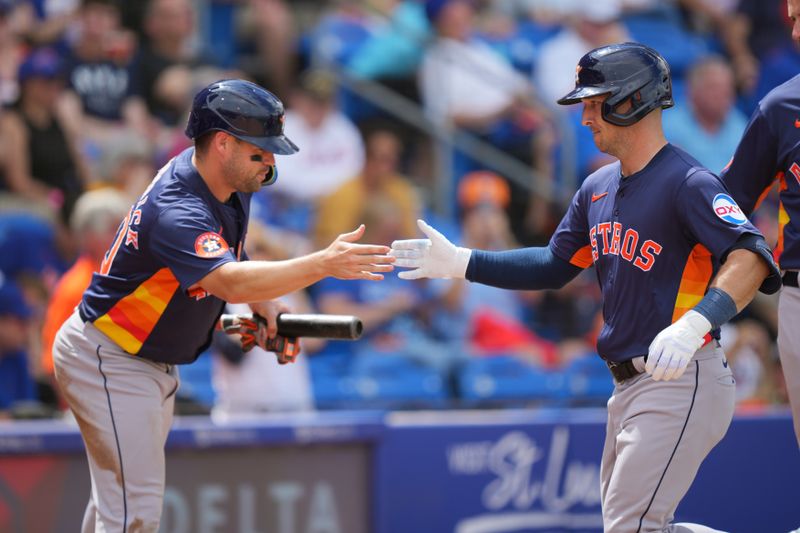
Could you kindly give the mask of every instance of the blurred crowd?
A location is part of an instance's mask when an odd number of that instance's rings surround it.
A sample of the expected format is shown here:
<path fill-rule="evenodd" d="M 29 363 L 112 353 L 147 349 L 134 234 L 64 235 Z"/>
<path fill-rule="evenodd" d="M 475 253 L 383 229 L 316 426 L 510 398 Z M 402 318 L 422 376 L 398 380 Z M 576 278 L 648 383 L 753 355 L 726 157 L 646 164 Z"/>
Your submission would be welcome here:
<path fill-rule="evenodd" d="M 633 40 L 656 47 L 672 65 L 676 106 L 664 113 L 667 138 L 717 173 L 729 161 L 754 106 L 771 88 L 800 72 L 800 53 L 791 41 L 784 0 L 136 0 L 0 0 L 0 388 L 0 412 L 13 417 L 50 416 L 64 408 L 52 379 L 51 346 L 55 332 L 76 305 L 127 210 L 163 164 L 190 144 L 182 132 L 193 94 L 209 82 L 226 77 L 250 78 L 276 93 L 287 105 L 285 131 L 300 147 L 299 154 L 278 158 L 279 182 L 254 195 L 248 246 L 252 258 L 285 259 L 328 244 L 333 237 L 366 223 L 365 241 L 383 243 L 419 236 L 415 221 L 422 216 L 463 246 L 492 250 L 545 245 L 582 179 L 610 159 L 595 148 L 589 131 L 580 125 L 580 108 L 559 108 L 554 102 L 573 86 L 577 59 L 598 45 Z M 297 311 L 354 314 L 363 319 L 365 335 L 360 342 L 304 340 L 301 363 L 279 367 L 270 353 L 241 353 L 241 347 L 223 334 L 195 364 L 182 368 L 181 409 L 227 416 L 266 411 L 386 405 L 394 407 L 488 405 L 492 400 L 582 402 L 580 390 L 563 385 L 575 368 L 583 379 L 602 379 L 597 402 L 610 392 L 611 378 L 593 349 L 601 312 L 597 282 L 591 269 L 560 291 L 510 292 L 456 280 L 406 282 L 392 274 L 380 283 L 328 279 L 287 299 Z M 776 300 L 761 296 L 724 330 L 722 340 L 735 374 L 741 408 L 786 403 L 776 347 Z M 771 243 L 777 240 L 777 200 L 770 195 L 754 220 Z M 530 393 L 503 396 L 504 384 L 524 376 Z M 535 387 L 537 382 L 554 391 L 549 397 Z"/>

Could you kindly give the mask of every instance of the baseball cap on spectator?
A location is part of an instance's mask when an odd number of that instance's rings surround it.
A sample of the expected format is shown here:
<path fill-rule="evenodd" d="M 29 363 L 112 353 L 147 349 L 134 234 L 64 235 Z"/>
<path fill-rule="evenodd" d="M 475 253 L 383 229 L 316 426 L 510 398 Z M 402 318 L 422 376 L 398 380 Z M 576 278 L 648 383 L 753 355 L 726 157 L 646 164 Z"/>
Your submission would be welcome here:
<path fill-rule="evenodd" d="M 56 51 L 50 48 L 39 48 L 31 52 L 25 59 L 19 67 L 18 72 L 18 79 L 20 83 L 32 78 L 38 78 L 53 79 L 61 77 L 63 75 L 61 58 Z"/>
<path fill-rule="evenodd" d="M 430 23 L 435 25 L 442 11 L 450 4 L 456 2 L 463 2 L 473 4 L 473 0 L 425 0 L 425 13 Z"/>
<path fill-rule="evenodd" d="M 31 313 L 30 309 L 25 301 L 23 294 L 17 284 L 0 273 L 0 317 L 11 316 L 17 317 L 22 319 L 26 319 L 30 317 Z"/>
<path fill-rule="evenodd" d="M 477 207 L 487 205 L 504 209 L 510 204 L 510 188 L 507 182 L 499 175 L 490 171 L 480 170 L 468 173 L 461 179 L 458 188 L 458 200 L 462 209 L 467 210 Z"/>
<path fill-rule="evenodd" d="M 335 97 L 337 89 L 336 80 L 332 72 L 323 69 L 315 68 L 307 70 L 301 74 L 298 83 L 301 90 L 315 100 L 325 102 L 330 101 Z"/>

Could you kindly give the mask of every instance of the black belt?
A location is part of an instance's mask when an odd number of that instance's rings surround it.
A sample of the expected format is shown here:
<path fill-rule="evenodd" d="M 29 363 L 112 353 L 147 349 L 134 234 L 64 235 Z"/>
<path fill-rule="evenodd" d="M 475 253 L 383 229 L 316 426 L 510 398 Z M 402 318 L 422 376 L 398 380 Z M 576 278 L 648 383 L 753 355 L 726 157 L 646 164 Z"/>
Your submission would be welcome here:
<path fill-rule="evenodd" d="M 623 382 L 642 373 L 643 372 L 636 368 L 632 360 L 629 360 L 619 363 L 608 361 L 606 363 L 615 380 L 619 383 Z"/>
<path fill-rule="evenodd" d="M 782 277 L 783 285 L 796 288 L 799 288 L 798 281 L 798 271 L 786 271 Z"/>

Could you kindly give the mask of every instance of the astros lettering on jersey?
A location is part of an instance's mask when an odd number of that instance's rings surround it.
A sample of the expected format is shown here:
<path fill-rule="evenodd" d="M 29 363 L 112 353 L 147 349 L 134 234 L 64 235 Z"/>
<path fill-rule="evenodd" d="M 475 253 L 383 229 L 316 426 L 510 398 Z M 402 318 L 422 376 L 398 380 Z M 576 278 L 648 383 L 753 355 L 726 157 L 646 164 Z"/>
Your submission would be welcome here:
<path fill-rule="evenodd" d="M 619 163 L 607 165 L 588 177 L 574 197 L 571 206 L 548 245 L 555 255 L 581 268 L 586 268 L 594 264 L 604 299 L 603 313 L 604 325 L 597 342 L 598 352 L 607 360 L 621 362 L 648 353 L 648 347 L 655 336 L 701 300 L 720 265 L 719 259 L 744 233 L 760 234 L 729 195 L 719 179 L 684 151 L 668 143 L 640 172 L 622 178 Z M 642 294 L 642 299 L 630 299 L 631 294 Z"/>

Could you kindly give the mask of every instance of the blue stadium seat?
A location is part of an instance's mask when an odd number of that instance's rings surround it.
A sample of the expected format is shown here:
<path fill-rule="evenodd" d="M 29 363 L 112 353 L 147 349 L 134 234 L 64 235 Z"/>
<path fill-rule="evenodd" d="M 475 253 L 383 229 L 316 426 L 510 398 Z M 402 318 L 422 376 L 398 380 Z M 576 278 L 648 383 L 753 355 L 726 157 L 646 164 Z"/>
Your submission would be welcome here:
<path fill-rule="evenodd" d="M 347 408 L 382 408 L 387 409 L 410 408 L 438 408 L 447 405 L 448 396 L 444 382 L 438 371 L 417 364 L 402 354 L 369 353 L 358 356 L 352 361 L 327 355 L 311 359 L 311 373 L 316 405 L 318 409 Z"/>
<path fill-rule="evenodd" d="M 340 376 L 348 373 L 352 355 L 347 353 L 333 352 L 324 352 L 326 353 L 308 356 L 310 371 L 312 376 Z"/>
<path fill-rule="evenodd" d="M 322 374 L 316 375 L 312 375 L 312 384 L 315 404 L 318 409 L 326 409 L 351 408 L 355 407 L 359 399 L 356 389 L 355 381 L 352 377 L 344 375 L 326 375 Z"/>
<path fill-rule="evenodd" d="M 320 22 L 306 37 L 304 44 L 308 52 L 315 61 L 344 65 L 348 63 L 355 52 L 370 36 L 370 31 L 364 22 L 341 16 L 331 15 L 323 18 Z"/>
<path fill-rule="evenodd" d="M 632 40 L 652 47 L 659 51 L 668 62 L 673 78 L 682 78 L 689 67 L 698 59 L 709 52 L 708 44 L 701 38 L 696 35 L 686 31 L 676 23 L 667 18 L 651 16 L 633 16 L 625 18 L 624 23 L 631 35 Z"/>
<path fill-rule="evenodd" d="M 438 370 L 418 364 L 401 353 L 387 354 L 383 353 L 363 354 L 355 360 L 351 375 L 355 381 L 355 385 L 359 398 L 370 407 L 391 408 L 418 408 L 422 407 L 433 408 L 442 407 L 447 403 L 448 395 L 444 381 Z"/>
<path fill-rule="evenodd" d="M 462 399 L 467 403 L 515 403 L 532 401 L 557 402 L 563 398 L 566 392 L 564 375 L 559 372 L 544 370 L 526 363 L 511 355 L 498 355 L 472 360 L 463 368 L 460 377 L 460 388 Z"/>
<path fill-rule="evenodd" d="M 347 407 L 358 399 L 355 390 L 353 379 L 349 376 L 350 364 L 353 355 L 345 353 L 328 352 L 309 357 L 309 364 L 316 407 L 320 409 L 340 408 Z"/>
<path fill-rule="evenodd" d="M 568 392 L 567 403 L 575 405 L 605 405 L 614 388 L 614 383 L 607 366 L 603 360 L 595 354 L 589 354 L 574 360 L 563 370 L 566 380 L 566 388 Z"/>
<path fill-rule="evenodd" d="M 215 393 L 212 386 L 211 374 L 212 358 L 210 352 L 203 352 L 194 363 L 186 365 L 179 365 L 180 382 L 179 395 L 183 397 L 189 398 L 209 408 L 214 405 L 215 397 Z"/>
<path fill-rule="evenodd" d="M 531 21 L 520 21 L 513 32 L 509 35 L 499 38 L 492 35 L 479 34 L 475 36 L 488 44 L 499 53 L 506 57 L 515 68 L 525 75 L 530 75 L 536 62 L 541 44 L 558 33 L 562 27 L 558 25 L 544 25 Z"/>

